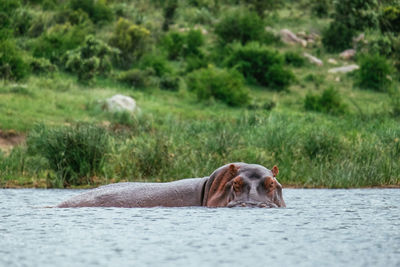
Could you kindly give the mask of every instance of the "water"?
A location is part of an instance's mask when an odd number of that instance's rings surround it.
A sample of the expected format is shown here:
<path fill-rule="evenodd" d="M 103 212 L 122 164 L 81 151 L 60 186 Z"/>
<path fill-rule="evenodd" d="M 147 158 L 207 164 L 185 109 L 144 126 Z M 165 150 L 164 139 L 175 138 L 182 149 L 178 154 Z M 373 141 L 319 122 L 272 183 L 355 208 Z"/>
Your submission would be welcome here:
<path fill-rule="evenodd" d="M 319 190 L 285 189 L 284 195 L 288 208 L 280 209 L 219 208 L 215 209 L 197 207 L 193 208 L 90 208 L 68 209 L 42 208 L 43 206 L 54 205 L 80 192 L 76 190 L 40 190 L 36 189 L 12 190 L 0 190 L 0 266 L 203 266 L 400 266 L 400 189 Z"/>

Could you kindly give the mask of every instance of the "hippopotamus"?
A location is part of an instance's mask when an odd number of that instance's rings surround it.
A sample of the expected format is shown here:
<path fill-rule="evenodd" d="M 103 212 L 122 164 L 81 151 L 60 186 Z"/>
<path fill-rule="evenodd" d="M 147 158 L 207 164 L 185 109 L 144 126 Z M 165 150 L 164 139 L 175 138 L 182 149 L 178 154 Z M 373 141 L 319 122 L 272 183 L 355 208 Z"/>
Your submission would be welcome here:
<path fill-rule="evenodd" d="M 154 207 L 158 206 L 169 207 L 182 207 L 193 206 L 216 207 L 258 207 L 267 208 L 286 207 L 285 203 L 282 196 L 282 187 L 276 178 L 279 171 L 276 165 L 270 170 L 260 165 L 254 164 L 248 164 L 238 162 L 225 165 L 217 169 L 209 176 L 201 178 L 191 178 L 165 183 L 143 183 L 131 182 L 117 183 L 103 186 L 87 191 L 61 203 L 56 207 L 61 208 L 84 207 L 123 207 L 127 208 L 138 207 Z"/>

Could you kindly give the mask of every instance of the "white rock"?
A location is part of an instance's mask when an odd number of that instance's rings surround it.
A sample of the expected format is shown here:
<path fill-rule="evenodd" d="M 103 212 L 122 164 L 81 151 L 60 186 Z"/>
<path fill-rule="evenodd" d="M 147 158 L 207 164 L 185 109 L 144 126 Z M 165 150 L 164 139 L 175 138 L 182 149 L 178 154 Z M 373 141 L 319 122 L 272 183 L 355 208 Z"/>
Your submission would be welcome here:
<path fill-rule="evenodd" d="M 338 63 L 335 59 L 331 58 L 329 58 L 328 61 L 330 64 L 337 65 Z"/>
<path fill-rule="evenodd" d="M 303 56 L 307 58 L 312 64 L 315 64 L 319 66 L 323 66 L 323 64 L 322 60 L 319 59 L 315 57 L 310 54 L 306 53 L 304 53 Z"/>
<path fill-rule="evenodd" d="M 305 47 L 307 46 L 307 41 L 300 38 L 295 35 L 294 33 L 287 29 L 282 29 L 280 32 L 281 40 L 285 43 L 290 44 L 294 44 L 298 43 Z"/>
<path fill-rule="evenodd" d="M 355 64 L 352 65 L 344 66 L 336 68 L 329 69 L 328 72 L 331 73 L 346 73 L 351 72 L 355 70 L 359 69 L 359 66 Z"/>
<path fill-rule="evenodd" d="M 112 112 L 123 112 L 121 111 L 134 112 L 137 108 L 136 101 L 132 98 L 128 96 L 118 94 L 106 99 L 106 100 L 104 104 L 104 109 L 109 111 Z"/>
<path fill-rule="evenodd" d="M 351 59 L 355 56 L 356 52 L 356 50 L 354 49 L 348 49 L 339 54 L 340 58 L 341 58 L 345 60 L 347 60 Z"/>

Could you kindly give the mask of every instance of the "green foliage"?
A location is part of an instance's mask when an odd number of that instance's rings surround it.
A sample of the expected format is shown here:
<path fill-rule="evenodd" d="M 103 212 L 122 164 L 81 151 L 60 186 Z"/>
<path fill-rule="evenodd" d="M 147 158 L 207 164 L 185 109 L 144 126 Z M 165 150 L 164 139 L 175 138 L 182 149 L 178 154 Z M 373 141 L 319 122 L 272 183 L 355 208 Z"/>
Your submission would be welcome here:
<path fill-rule="evenodd" d="M 348 27 L 344 24 L 340 22 L 332 22 L 327 29 L 324 30 L 322 36 L 322 42 L 324 46 L 328 52 L 339 52 L 352 47 L 352 39 L 356 32 L 351 28 Z"/>
<path fill-rule="evenodd" d="M 10 40 L 0 40 L 0 78 L 10 80 L 19 80 L 24 78 L 29 75 L 30 71 L 29 65 L 25 61 L 22 55 L 22 51 L 17 47 L 14 41 Z"/>
<path fill-rule="evenodd" d="M 198 30 L 193 29 L 182 33 L 174 31 L 167 33 L 164 37 L 162 41 L 162 45 L 168 53 L 168 58 L 174 60 L 178 59 L 181 57 L 185 57 L 192 56 L 190 57 L 198 56 L 202 56 L 200 48 L 204 43 L 204 39 L 203 34 Z"/>
<path fill-rule="evenodd" d="M 337 133 L 330 131 L 323 131 L 316 129 L 308 132 L 307 138 L 305 138 L 303 146 L 306 155 L 313 159 L 321 160 L 326 159 L 328 160 L 332 158 L 334 154 L 339 152 L 342 146 L 337 134 Z"/>
<path fill-rule="evenodd" d="M 37 74 L 45 73 L 45 74 L 57 71 L 57 66 L 51 63 L 48 59 L 44 58 L 32 58 L 29 64 L 32 71 L 32 73 Z"/>
<path fill-rule="evenodd" d="M 378 18 L 377 20 L 378 15 L 377 10 L 378 4 L 378 0 L 338 0 L 334 2 L 334 9 L 335 11 L 333 15 L 334 21 L 331 23 L 335 24 L 340 23 L 346 27 L 350 29 L 358 31 L 363 30 L 367 28 L 373 28 L 377 26 Z"/>
<path fill-rule="evenodd" d="M 400 33 L 400 6 L 388 6 L 383 9 L 383 10 L 380 16 L 379 17 L 379 22 L 380 28 L 382 32 L 391 32 Z"/>
<path fill-rule="evenodd" d="M 90 30 L 90 29 L 85 26 L 81 25 L 72 25 L 68 23 L 61 25 L 57 24 L 49 29 L 38 38 L 33 44 L 33 55 L 36 57 L 44 57 L 48 59 L 53 63 L 57 64 L 61 64 L 63 57 L 68 50 L 72 50 L 76 48 L 83 43 Z"/>
<path fill-rule="evenodd" d="M 96 74 L 106 75 L 110 72 L 111 68 L 111 59 L 116 56 L 119 52 L 119 50 L 112 48 L 105 43 L 91 35 L 86 37 L 84 44 L 76 49 L 67 52 L 65 58 L 65 68 L 70 71 L 77 74 L 79 81 L 89 81 L 94 78 Z"/>
<path fill-rule="evenodd" d="M 329 89 L 324 90 L 321 95 L 314 95 L 310 93 L 307 94 L 304 100 L 304 108 L 307 110 L 321 112 L 330 114 L 334 115 L 338 115 L 346 113 L 347 109 L 346 105 L 342 103 L 341 97 L 336 90 L 332 88 L 327 88 Z"/>
<path fill-rule="evenodd" d="M 323 18 L 323 17 L 327 17 L 329 12 L 330 6 L 330 1 L 326 0 L 313 0 L 311 1 L 312 5 L 311 8 L 311 12 L 318 17 Z"/>
<path fill-rule="evenodd" d="M 302 67 L 304 66 L 306 62 L 304 56 L 303 56 L 298 52 L 288 51 L 284 53 L 284 59 L 286 64 L 291 65 L 295 67 Z"/>
<path fill-rule="evenodd" d="M 34 155 L 39 155 L 47 159 L 50 167 L 58 175 L 52 183 L 57 186 L 93 184 L 92 176 L 99 175 L 102 173 L 106 157 L 110 150 L 110 139 L 109 135 L 105 129 L 97 126 L 83 124 L 79 124 L 74 126 L 50 128 L 43 125 L 39 125 L 32 130 L 27 138 L 28 152 Z"/>
<path fill-rule="evenodd" d="M 178 1 L 176 0 L 167 0 L 166 2 L 165 0 L 165 5 L 163 10 L 164 20 L 163 25 L 162 27 L 164 31 L 168 31 L 169 29 L 169 25 L 172 24 L 175 14 L 175 12 L 178 6 Z"/>
<path fill-rule="evenodd" d="M 226 62 L 226 66 L 233 67 L 243 74 L 246 79 L 250 82 L 256 82 L 262 85 L 278 91 L 287 89 L 291 82 L 293 81 L 294 77 L 293 73 L 283 67 L 284 58 L 276 51 L 274 51 L 267 47 L 263 46 L 256 42 L 251 42 L 244 46 L 240 44 L 236 44 L 232 46 L 232 51 Z"/>
<path fill-rule="evenodd" d="M 107 5 L 105 0 L 70 0 L 69 5 L 72 10 L 77 10 L 81 9 L 83 11 L 88 14 L 89 18 L 95 23 L 102 22 L 100 21 L 105 21 L 107 22 L 112 20 L 113 19 L 113 15 L 112 11 Z"/>
<path fill-rule="evenodd" d="M 34 17 L 33 12 L 28 9 L 22 8 L 16 9 L 13 13 L 11 20 L 12 27 L 14 32 L 14 35 L 19 36 L 26 34 L 30 28 Z"/>
<path fill-rule="evenodd" d="M 119 64 L 123 67 L 127 67 L 135 60 L 141 57 L 145 51 L 147 47 L 149 41 L 150 33 L 147 29 L 141 26 L 134 24 L 128 20 L 123 18 L 120 18 L 117 23 L 114 31 L 110 41 L 111 45 L 120 49 L 122 53 L 121 55 Z"/>
<path fill-rule="evenodd" d="M 130 86 L 137 88 L 144 88 L 149 87 L 152 83 L 152 79 L 151 81 L 150 76 L 154 74 L 154 71 L 151 69 L 147 69 L 143 70 L 139 69 L 130 69 L 132 70 L 125 71 L 121 73 L 118 77 L 118 80 Z"/>
<path fill-rule="evenodd" d="M 180 80 L 178 76 L 170 75 L 166 75 L 168 76 L 163 76 L 160 80 L 160 88 L 164 90 L 174 91 L 178 91 L 179 90 L 179 86 Z"/>
<path fill-rule="evenodd" d="M 388 91 L 393 81 L 389 77 L 392 73 L 392 69 L 390 65 L 387 60 L 383 57 L 377 54 L 374 55 L 364 55 L 360 57 L 359 62 L 360 68 L 358 72 L 356 84 L 361 88 L 366 89 L 370 89 L 384 92 Z"/>
<path fill-rule="evenodd" d="M 197 95 L 198 99 L 203 100 L 207 100 L 211 98 L 214 98 L 223 102 L 231 106 L 245 106 L 249 101 L 249 93 L 244 86 L 242 75 L 235 70 L 221 69 L 213 67 L 198 69 L 187 76 L 187 83 L 189 90 L 194 91 Z"/>
<path fill-rule="evenodd" d="M 219 38 L 219 41 L 222 45 L 236 41 L 245 44 L 250 41 L 254 41 L 262 39 L 264 32 L 264 25 L 262 19 L 256 13 L 247 9 L 243 8 L 241 9 L 237 9 L 226 12 L 215 26 L 215 32 Z"/>
<path fill-rule="evenodd" d="M 250 10 L 254 10 L 260 17 L 263 17 L 265 12 L 265 10 L 272 10 L 276 9 L 280 7 L 284 4 L 284 1 L 282 0 L 241 0 L 245 3 L 246 3 Z"/>
<path fill-rule="evenodd" d="M 149 68 L 154 70 L 156 76 L 161 77 L 172 72 L 172 68 L 167 60 L 163 54 L 159 54 L 154 52 L 154 53 L 147 54 L 143 56 L 140 63 L 140 67 L 141 69 L 145 69 Z"/>

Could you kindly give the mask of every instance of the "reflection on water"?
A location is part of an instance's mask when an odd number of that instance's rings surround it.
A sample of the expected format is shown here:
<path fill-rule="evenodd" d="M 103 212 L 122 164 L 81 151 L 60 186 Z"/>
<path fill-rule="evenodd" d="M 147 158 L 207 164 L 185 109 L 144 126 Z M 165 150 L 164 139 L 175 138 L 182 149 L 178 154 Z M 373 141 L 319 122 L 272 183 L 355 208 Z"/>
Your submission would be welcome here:
<path fill-rule="evenodd" d="M 90 208 L 68 209 L 42 208 L 45 206 L 54 205 L 80 192 L 76 190 L 0 190 L 0 266 L 186 266 L 386 266 L 400 266 L 400 189 L 319 190 L 285 189 L 284 195 L 288 208 L 280 209 L 219 208 L 215 209 L 197 207 L 193 208 Z"/>

